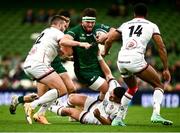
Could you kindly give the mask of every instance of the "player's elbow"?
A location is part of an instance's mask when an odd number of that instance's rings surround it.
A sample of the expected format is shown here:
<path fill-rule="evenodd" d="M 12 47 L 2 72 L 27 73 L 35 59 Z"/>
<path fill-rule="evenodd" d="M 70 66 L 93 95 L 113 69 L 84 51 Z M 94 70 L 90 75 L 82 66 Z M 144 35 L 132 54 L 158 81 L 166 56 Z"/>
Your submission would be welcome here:
<path fill-rule="evenodd" d="M 60 46 L 66 46 L 67 40 L 67 38 L 62 38 L 59 42 Z"/>

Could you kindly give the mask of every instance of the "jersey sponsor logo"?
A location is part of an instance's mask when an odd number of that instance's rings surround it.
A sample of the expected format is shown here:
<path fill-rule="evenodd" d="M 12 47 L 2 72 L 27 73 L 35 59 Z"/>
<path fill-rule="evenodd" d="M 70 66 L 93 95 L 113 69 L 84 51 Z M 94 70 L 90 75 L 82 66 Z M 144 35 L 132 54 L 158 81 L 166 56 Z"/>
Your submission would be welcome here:
<path fill-rule="evenodd" d="M 82 41 L 86 40 L 86 37 L 82 36 L 80 36 L 80 40 Z"/>
<path fill-rule="evenodd" d="M 94 76 L 89 80 L 92 81 L 95 79 L 95 76 Z"/>
<path fill-rule="evenodd" d="M 135 49 L 137 47 L 137 43 L 133 38 L 131 41 L 126 44 L 126 49 L 128 50 Z"/>
<path fill-rule="evenodd" d="M 110 105 L 110 109 L 109 107 L 110 110 L 114 109 L 114 105 Z"/>

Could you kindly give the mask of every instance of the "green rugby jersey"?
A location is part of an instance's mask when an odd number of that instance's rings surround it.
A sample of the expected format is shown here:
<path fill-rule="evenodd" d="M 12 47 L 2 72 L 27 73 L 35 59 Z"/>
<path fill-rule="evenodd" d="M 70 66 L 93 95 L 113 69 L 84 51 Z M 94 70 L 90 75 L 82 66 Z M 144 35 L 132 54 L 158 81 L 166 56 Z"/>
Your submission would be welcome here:
<path fill-rule="evenodd" d="M 69 32 L 65 33 L 71 35 L 74 39 L 76 41 L 83 42 L 87 42 L 91 44 L 92 46 L 88 49 L 83 48 L 78 46 L 74 47 L 73 48 L 74 66 L 76 72 L 78 71 L 85 70 L 89 71 L 94 70 L 96 71 L 101 70 L 98 59 L 97 58 L 97 54 L 99 49 L 98 47 L 98 43 L 96 41 L 96 32 L 99 31 L 103 31 L 108 32 L 110 29 L 110 27 L 106 25 L 102 24 L 95 24 L 95 25 L 92 32 L 90 33 L 86 33 L 86 32 L 81 25 L 79 25 L 67 31 Z"/>

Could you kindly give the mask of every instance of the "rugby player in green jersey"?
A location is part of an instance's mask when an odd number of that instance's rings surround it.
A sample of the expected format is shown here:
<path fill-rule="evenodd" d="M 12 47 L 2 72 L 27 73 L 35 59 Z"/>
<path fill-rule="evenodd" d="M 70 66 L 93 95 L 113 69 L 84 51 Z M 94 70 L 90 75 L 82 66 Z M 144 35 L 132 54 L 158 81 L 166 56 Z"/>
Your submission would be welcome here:
<path fill-rule="evenodd" d="M 73 53 L 74 65 L 74 70 L 77 78 L 80 83 L 91 89 L 96 91 L 100 91 L 100 95 L 98 99 L 103 100 L 104 96 L 108 89 L 108 84 L 106 80 L 103 72 L 100 66 L 97 55 L 99 50 L 98 45 L 98 41 L 97 34 L 99 31 L 106 32 L 106 33 L 113 29 L 115 29 L 103 24 L 96 24 L 96 10 L 92 8 L 85 8 L 82 14 L 82 23 L 68 30 L 64 37 L 61 39 L 60 43 L 65 44 L 67 44 L 72 43 L 72 39 L 75 42 L 87 42 L 92 45 L 89 49 L 85 49 L 80 47 L 73 47 L 72 49 Z"/>

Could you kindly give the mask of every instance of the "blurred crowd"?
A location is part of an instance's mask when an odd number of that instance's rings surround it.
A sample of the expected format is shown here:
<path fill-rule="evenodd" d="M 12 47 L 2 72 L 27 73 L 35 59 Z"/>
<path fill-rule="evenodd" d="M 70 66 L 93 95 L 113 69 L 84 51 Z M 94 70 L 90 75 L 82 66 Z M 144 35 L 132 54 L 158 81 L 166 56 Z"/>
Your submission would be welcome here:
<path fill-rule="evenodd" d="M 64 11 L 65 11 L 67 10 L 61 9 L 57 11 L 54 9 L 44 10 L 46 9 L 40 9 L 36 11 L 35 11 L 32 9 L 28 9 L 25 13 L 22 20 L 22 24 L 29 24 L 33 25 L 38 23 L 42 24 L 44 23 L 48 23 L 49 18 L 50 18 L 54 15 L 58 14 Z M 72 27 L 78 24 L 79 22 L 80 24 L 81 18 L 80 16 L 74 8 L 72 8 L 67 11 L 69 13 L 71 17 L 70 18 L 71 20 L 70 27 Z"/>

